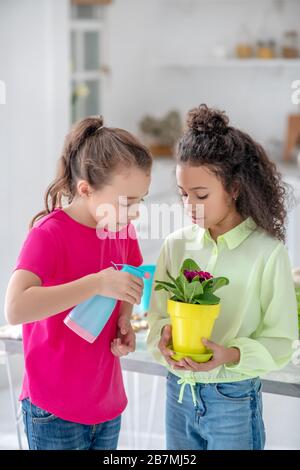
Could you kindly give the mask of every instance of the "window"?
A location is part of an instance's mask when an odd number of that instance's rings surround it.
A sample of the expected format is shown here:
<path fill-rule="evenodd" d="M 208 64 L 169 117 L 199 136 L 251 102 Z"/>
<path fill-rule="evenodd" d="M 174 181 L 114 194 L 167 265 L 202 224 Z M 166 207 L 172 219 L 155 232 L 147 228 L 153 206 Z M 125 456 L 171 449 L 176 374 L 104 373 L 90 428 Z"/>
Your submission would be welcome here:
<path fill-rule="evenodd" d="M 86 116 L 90 115 L 101 114 L 101 93 L 103 74 L 102 64 L 103 60 L 102 53 L 104 24 L 105 6 L 97 5 L 71 5 L 71 12 L 71 88 L 72 92 L 71 101 L 71 121 L 74 122 Z"/>

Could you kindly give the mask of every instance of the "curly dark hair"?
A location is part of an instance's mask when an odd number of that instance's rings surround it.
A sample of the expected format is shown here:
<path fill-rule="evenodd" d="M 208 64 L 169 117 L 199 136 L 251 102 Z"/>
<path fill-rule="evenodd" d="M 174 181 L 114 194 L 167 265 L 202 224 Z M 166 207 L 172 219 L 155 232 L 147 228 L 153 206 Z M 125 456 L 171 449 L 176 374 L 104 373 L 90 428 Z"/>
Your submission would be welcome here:
<path fill-rule="evenodd" d="M 205 165 L 221 179 L 225 190 L 229 193 L 237 186 L 240 190 L 236 202 L 236 209 L 243 218 L 251 216 L 257 225 L 272 236 L 285 242 L 285 222 L 287 214 L 285 203 L 288 188 L 283 182 L 275 164 L 268 157 L 262 146 L 256 142 L 246 133 L 229 125 L 229 119 L 223 111 L 207 107 L 206 103 L 188 112 L 187 119 L 187 129 L 179 142 L 176 156 L 178 164 L 189 164 L 195 166 Z"/>

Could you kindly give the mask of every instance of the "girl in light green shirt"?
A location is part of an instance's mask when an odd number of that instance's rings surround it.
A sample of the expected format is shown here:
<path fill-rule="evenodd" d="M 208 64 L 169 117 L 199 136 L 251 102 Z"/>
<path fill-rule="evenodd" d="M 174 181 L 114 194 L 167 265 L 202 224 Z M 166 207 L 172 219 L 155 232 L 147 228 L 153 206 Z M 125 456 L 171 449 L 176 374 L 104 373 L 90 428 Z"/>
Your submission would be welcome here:
<path fill-rule="evenodd" d="M 270 371 L 280 369 L 290 361 L 298 335 L 297 306 L 289 258 L 285 245 L 285 188 L 275 166 L 268 158 L 263 148 L 245 133 L 229 125 L 229 121 L 225 113 L 202 106 L 189 112 L 187 120 L 187 129 L 178 146 L 176 171 L 178 190 L 194 224 L 168 235 L 162 248 L 157 264 L 155 279 L 168 281 L 166 270 L 176 278 L 184 258 L 193 258 L 201 268 L 216 276 L 226 276 L 231 283 L 218 291 L 221 301 L 221 313 L 216 321 L 210 341 L 203 341 L 213 352 L 213 358 L 206 363 L 197 363 L 187 357 L 176 363 L 171 357 L 172 332 L 167 307 L 168 292 L 153 290 L 148 318 L 150 329 L 147 342 L 153 357 L 168 368 L 167 383 L 166 428 L 168 449 L 263 449 L 265 444 L 265 432 L 262 414 L 261 385 L 260 377 Z"/>

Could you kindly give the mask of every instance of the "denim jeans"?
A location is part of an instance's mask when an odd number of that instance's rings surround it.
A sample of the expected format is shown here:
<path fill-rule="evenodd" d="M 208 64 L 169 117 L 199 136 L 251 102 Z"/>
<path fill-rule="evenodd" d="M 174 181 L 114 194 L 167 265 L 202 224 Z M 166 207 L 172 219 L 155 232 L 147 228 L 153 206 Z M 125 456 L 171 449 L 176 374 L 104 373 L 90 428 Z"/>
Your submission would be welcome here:
<path fill-rule="evenodd" d="M 195 383 L 192 394 L 192 385 L 186 384 L 181 405 L 178 401 L 181 386 L 178 384 L 179 378 L 173 374 L 169 372 L 167 376 L 166 426 L 167 450 L 263 450 L 265 443 L 265 430 L 262 415 L 262 402 L 261 381 L 258 377 L 236 382 L 224 383 Z M 193 395 L 195 403 L 193 403 Z"/>
<path fill-rule="evenodd" d="M 117 448 L 119 435 L 121 424 L 121 416 L 109 421 L 103 423 L 92 425 L 79 424 L 61 419 L 50 413 L 36 406 L 27 399 L 22 400 L 22 408 L 24 427 L 27 436 L 28 444 L 30 450 L 114 450 Z"/>

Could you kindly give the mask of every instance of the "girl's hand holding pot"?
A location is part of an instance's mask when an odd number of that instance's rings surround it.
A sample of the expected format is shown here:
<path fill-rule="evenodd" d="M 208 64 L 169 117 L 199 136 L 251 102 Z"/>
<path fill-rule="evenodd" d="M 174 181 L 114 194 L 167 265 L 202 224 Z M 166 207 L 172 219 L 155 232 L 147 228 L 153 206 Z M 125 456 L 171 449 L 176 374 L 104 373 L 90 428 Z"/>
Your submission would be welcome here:
<path fill-rule="evenodd" d="M 182 366 L 170 357 L 174 355 L 174 351 L 169 348 L 169 345 L 172 344 L 172 327 L 171 325 L 167 325 L 162 329 L 161 338 L 158 344 L 158 348 L 165 359 L 169 365 L 175 369 L 175 368 L 183 370 L 186 369 L 186 366 Z"/>
<path fill-rule="evenodd" d="M 179 362 L 175 362 L 176 366 L 174 367 L 180 366 L 180 369 L 190 370 L 196 372 L 203 372 L 212 370 L 219 366 L 224 364 L 231 363 L 237 364 L 240 360 L 240 349 L 233 347 L 228 348 L 207 339 L 203 338 L 202 340 L 203 344 L 213 352 L 213 356 L 208 362 L 200 363 L 194 361 L 188 357 L 183 358 Z"/>

